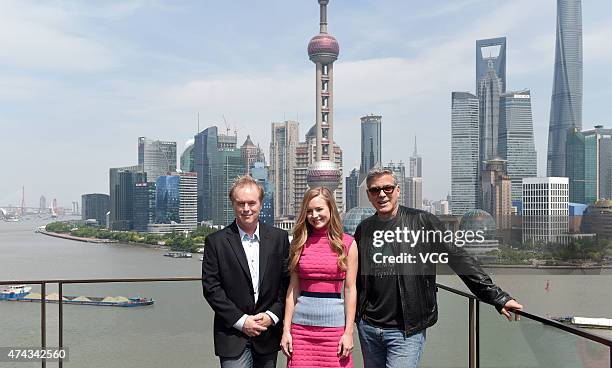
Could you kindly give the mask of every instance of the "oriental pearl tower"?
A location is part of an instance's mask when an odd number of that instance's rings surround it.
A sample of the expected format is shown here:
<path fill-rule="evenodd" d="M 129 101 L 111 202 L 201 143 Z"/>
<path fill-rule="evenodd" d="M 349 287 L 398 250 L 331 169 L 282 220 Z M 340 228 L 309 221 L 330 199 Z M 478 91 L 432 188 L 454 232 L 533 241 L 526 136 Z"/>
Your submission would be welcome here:
<path fill-rule="evenodd" d="M 327 33 L 327 5 L 330 0 L 318 0 L 320 7 L 320 32 L 309 41 L 308 48 L 309 59 L 316 64 L 316 152 L 315 161 L 307 168 L 307 182 L 310 188 L 321 186 L 326 187 L 333 193 L 339 185 L 342 175 L 334 161 L 333 120 L 333 64 L 339 54 L 339 44 L 333 36 Z"/>

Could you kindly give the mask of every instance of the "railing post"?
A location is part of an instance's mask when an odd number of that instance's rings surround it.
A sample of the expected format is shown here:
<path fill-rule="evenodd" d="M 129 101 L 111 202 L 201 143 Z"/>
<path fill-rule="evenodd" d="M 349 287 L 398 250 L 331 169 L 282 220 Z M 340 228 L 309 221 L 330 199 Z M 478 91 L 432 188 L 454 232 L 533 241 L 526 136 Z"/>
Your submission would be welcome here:
<path fill-rule="evenodd" d="M 46 283 L 42 281 L 41 286 L 41 348 L 43 351 L 46 350 Z M 41 366 L 44 368 L 46 367 L 46 360 L 41 358 Z"/>
<path fill-rule="evenodd" d="M 479 301 L 473 298 L 469 298 L 468 315 L 469 313 L 469 363 L 469 368 L 479 368 Z"/>
<path fill-rule="evenodd" d="M 58 307 L 59 313 L 58 326 L 59 324 L 58 349 L 61 351 L 63 348 L 63 282 L 60 281 L 58 284 L 59 294 L 59 302 Z M 63 360 L 60 356 L 58 363 L 59 368 L 63 368 Z"/>

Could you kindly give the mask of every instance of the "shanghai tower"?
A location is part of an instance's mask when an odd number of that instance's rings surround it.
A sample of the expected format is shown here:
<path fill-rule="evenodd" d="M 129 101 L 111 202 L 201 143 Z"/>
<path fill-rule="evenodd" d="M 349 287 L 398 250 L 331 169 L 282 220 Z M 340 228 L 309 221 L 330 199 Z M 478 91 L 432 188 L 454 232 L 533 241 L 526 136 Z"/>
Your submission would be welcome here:
<path fill-rule="evenodd" d="M 582 129 L 583 67 L 582 34 L 582 23 L 581 0 L 557 0 L 556 44 L 553 87 L 551 103 L 548 144 L 547 167 L 547 176 L 566 177 L 566 143 L 568 131 L 574 128 Z"/>

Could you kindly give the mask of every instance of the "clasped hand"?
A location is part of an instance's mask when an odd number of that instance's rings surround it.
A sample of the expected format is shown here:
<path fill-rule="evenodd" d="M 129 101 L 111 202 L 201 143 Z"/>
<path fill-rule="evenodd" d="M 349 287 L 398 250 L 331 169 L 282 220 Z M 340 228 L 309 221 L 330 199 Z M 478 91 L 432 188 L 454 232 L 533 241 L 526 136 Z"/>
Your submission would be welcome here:
<path fill-rule="evenodd" d="M 266 331 L 269 326 L 272 325 L 272 319 L 267 313 L 263 312 L 258 314 L 247 317 L 241 331 L 250 337 L 255 337 Z"/>

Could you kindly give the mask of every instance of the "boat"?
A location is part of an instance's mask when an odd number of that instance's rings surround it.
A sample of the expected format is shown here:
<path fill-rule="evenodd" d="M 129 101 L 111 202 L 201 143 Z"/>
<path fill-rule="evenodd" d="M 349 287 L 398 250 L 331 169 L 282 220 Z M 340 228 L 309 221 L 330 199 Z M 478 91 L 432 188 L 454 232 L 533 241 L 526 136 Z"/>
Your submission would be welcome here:
<path fill-rule="evenodd" d="M 612 319 L 608 318 L 595 318 L 587 317 L 567 316 L 562 317 L 552 317 L 553 320 L 566 324 L 572 325 L 576 327 L 585 328 L 608 329 L 612 330 Z"/>
<path fill-rule="evenodd" d="M 200 261 L 203 261 L 204 260 L 204 256 L 202 255 L 200 255 Z"/>
<path fill-rule="evenodd" d="M 28 286 L 24 285 L 11 285 L 10 287 L 0 291 L 0 300 L 13 300 L 25 297 L 27 295 L 31 292 L 32 288 Z"/>
<path fill-rule="evenodd" d="M 173 258 L 192 258 L 192 254 L 188 252 L 172 251 L 171 251 L 163 255 L 165 256 Z"/>
<path fill-rule="evenodd" d="M 113 297 L 71 296 L 62 296 L 62 304 L 90 305 L 99 306 L 130 307 L 135 307 L 153 305 L 155 301 L 151 298 L 135 297 L 125 297 L 121 296 Z M 47 294 L 44 299 L 39 293 L 28 293 L 27 295 L 5 300 L 19 302 L 41 302 L 59 304 L 60 300 L 58 293 Z"/>

